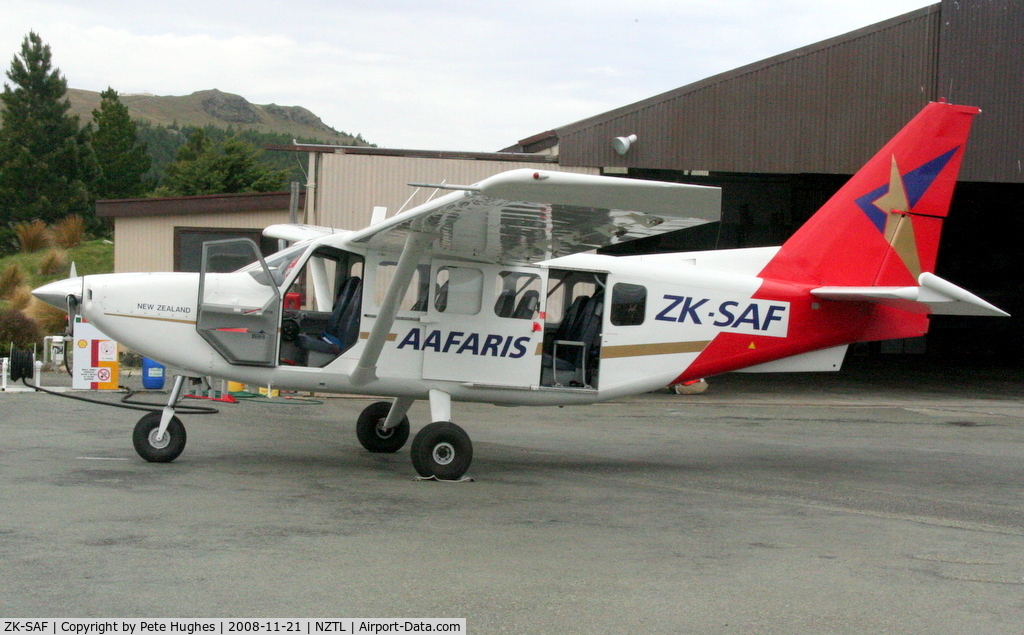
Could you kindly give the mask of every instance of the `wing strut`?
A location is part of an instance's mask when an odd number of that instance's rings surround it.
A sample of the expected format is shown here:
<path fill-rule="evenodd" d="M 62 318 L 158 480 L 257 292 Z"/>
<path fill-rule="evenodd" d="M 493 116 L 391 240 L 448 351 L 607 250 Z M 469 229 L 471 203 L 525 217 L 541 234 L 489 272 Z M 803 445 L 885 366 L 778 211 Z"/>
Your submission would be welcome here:
<path fill-rule="evenodd" d="M 354 386 L 361 386 L 376 380 L 376 365 L 395 319 L 397 313 L 421 257 L 436 238 L 436 234 L 415 230 L 409 233 L 395 270 L 394 275 L 383 300 L 375 323 L 371 331 L 361 356 L 351 377 L 351 381 Z"/>

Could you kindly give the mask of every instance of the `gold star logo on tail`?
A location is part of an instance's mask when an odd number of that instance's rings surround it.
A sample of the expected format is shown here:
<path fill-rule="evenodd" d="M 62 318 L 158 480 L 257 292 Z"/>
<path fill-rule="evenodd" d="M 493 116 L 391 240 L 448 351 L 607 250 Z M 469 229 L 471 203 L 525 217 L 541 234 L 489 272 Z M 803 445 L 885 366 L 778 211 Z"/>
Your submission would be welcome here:
<path fill-rule="evenodd" d="M 872 202 L 875 207 L 886 212 L 884 228 L 884 237 L 916 279 L 922 273 L 913 226 L 909 213 L 910 205 L 903 179 L 894 155 L 891 164 L 889 188 L 884 194 Z"/>
<path fill-rule="evenodd" d="M 892 155 L 889 182 L 855 199 L 855 202 L 884 237 L 914 277 L 918 277 L 922 271 L 910 211 L 921 199 L 944 168 L 961 147 L 957 146 L 902 175 L 896 160 Z"/>

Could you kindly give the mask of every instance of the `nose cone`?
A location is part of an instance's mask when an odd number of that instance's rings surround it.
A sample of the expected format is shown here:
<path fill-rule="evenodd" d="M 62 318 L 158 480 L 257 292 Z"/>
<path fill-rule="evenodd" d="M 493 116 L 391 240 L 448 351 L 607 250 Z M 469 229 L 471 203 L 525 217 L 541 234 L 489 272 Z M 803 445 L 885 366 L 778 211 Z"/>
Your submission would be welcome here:
<path fill-rule="evenodd" d="M 38 288 L 31 292 L 37 298 L 66 312 L 68 311 L 67 296 L 75 296 L 80 304 L 81 301 L 83 277 L 75 277 L 49 283 Z"/>

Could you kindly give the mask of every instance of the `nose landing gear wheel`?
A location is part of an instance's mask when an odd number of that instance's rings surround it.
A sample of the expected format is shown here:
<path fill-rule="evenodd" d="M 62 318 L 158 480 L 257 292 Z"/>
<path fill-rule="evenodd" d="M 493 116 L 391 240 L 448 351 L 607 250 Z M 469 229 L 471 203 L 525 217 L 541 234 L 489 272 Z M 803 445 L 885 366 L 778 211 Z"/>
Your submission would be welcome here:
<path fill-rule="evenodd" d="M 136 425 L 133 434 L 133 444 L 138 454 L 148 462 L 170 462 L 176 459 L 184 449 L 186 442 L 186 435 L 185 428 L 179 418 L 175 416 L 171 418 L 167 429 L 162 438 L 157 439 L 157 435 L 161 418 L 161 412 L 150 412 L 143 416 Z"/>
<path fill-rule="evenodd" d="M 411 447 L 411 459 L 416 472 L 423 477 L 434 477 L 445 480 L 456 480 L 462 477 L 468 469 L 472 460 L 472 444 L 468 435 L 462 428 L 450 422 L 434 422 L 421 429 L 414 438 Z"/>
<path fill-rule="evenodd" d="M 384 423 L 392 405 L 390 402 L 377 402 L 365 408 L 358 418 L 356 427 L 357 437 L 363 447 L 370 452 L 379 453 L 395 453 L 404 446 L 410 434 L 410 423 L 408 417 L 403 417 L 398 425 L 387 430 L 380 428 Z"/>

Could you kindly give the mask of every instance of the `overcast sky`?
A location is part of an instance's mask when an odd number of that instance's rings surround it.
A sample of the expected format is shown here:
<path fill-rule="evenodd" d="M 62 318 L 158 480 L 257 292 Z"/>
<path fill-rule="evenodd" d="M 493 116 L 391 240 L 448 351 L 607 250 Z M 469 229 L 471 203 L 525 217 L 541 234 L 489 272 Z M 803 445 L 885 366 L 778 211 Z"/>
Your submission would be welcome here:
<path fill-rule="evenodd" d="M 211 87 L 243 96 L 255 104 L 304 105 L 331 126 L 385 147 L 493 151 L 526 137 L 670 90 L 703 78 L 884 20 L 937 2 L 925 0 L 541 0 L 371 1 L 255 0 L 223 2 L 216 0 L 0 0 L 0 60 L 6 72 L 29 30 L 35 30 L 52 49 L 53 60 L 73 88 L 180 96 Z"/>

